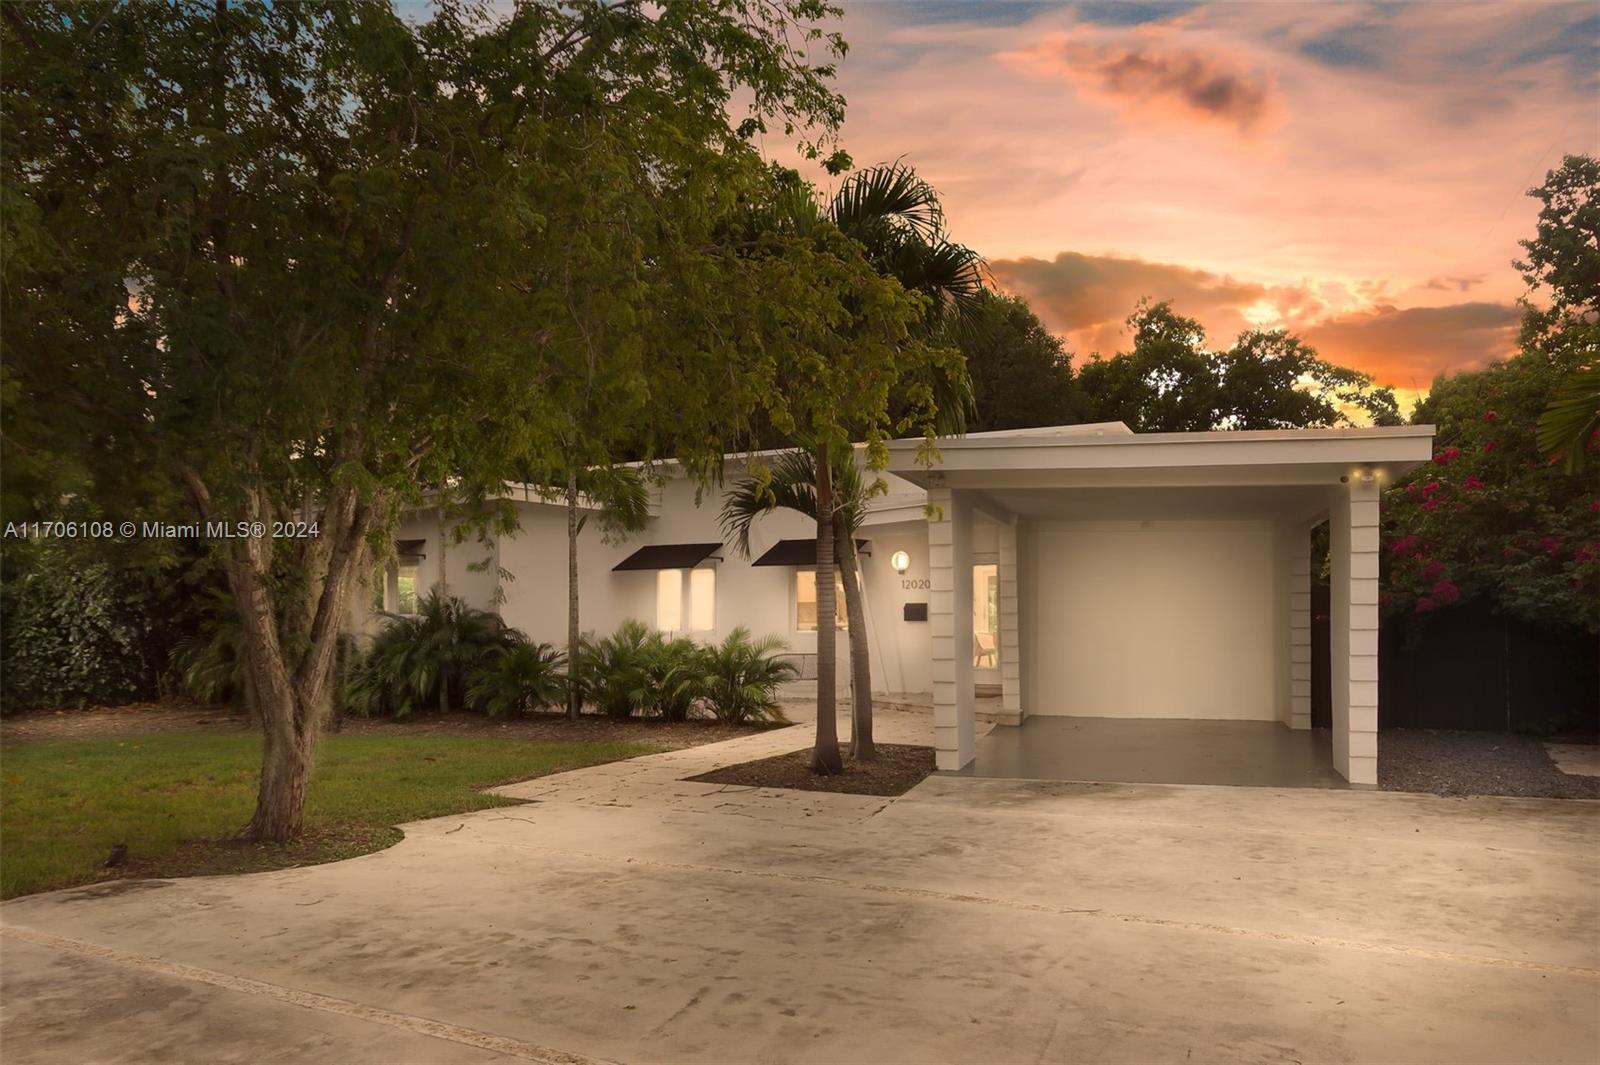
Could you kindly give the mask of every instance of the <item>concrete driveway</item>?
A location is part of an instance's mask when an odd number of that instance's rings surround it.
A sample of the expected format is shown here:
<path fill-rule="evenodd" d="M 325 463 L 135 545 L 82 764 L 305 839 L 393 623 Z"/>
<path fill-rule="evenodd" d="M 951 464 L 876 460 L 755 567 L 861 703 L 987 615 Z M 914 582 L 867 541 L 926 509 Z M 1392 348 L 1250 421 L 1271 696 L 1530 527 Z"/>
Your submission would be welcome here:
<path fill-rule="evenodd" d="M 505 789 L 535 803 L 411 825 L 395 849 L 334 865 L 241 877 L 122 883 L 20 899 L 0 907 L 0 1047 L 7 1062 L 875 1062 L 1508 1062 L 1600 1059 L 1600 803 L 1169 785 L 1089 785 L 934 777 L 900 800 L 730 788 L 681 782 L 690 773 L 806 743 L 798 729 L 567 774 Z M 908 738 L 913 724 L 889 721 L 885 739 Z"/>

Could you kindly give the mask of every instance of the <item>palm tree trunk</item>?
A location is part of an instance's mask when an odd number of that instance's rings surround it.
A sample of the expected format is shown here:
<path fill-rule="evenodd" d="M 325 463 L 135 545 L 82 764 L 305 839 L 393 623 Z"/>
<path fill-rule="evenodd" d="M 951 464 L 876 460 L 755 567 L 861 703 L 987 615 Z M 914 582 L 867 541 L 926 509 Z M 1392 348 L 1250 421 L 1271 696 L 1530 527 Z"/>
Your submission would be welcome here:
<path fill-rule="evenodd" d="M 852 728 L 850 752 L 855 761 L 873 761 L 876 756 L 872 732 L 872 702 L 870 664 L 862 588 L 853 531 L 847 527 L 842 515 L 836 515 L 834 526 L 839 570 L 843 586 L 848 620 L 852 697 Z"/>
<path fill-rule="evenodd" d="M 833 576 L 835 570 L 832 472 L 827 445 L 818 448 L 816 496 L 817 504 L 817 555 L 816 562 L 817 706 L 816 739 L 811 762 L 812 772 L 823 775 L 837 775 L 843 768 L 837 737 L 836 706 L 836 600 Z"/>
<path fill-rule="evenodd" d="M 576 465 L 569 465 L 566 490 L 569 586 L 567 646 L 568 663 L 567 714 L 570 719 L 577 720 L 581 713 L 582 695 L 577 675 L 580 647 L 580 621 L 578 547 L 578 474 Z"/>

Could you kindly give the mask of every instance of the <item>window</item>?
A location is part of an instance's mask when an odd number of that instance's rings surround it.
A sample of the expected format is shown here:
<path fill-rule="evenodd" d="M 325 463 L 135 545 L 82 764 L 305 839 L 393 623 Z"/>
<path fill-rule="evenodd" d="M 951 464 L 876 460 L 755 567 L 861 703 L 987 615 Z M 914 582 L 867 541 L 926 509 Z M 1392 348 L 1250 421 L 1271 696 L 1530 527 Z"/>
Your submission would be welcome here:
<path fill-rule="evenodd" d="M 657 603 L 656 628 L 663 632 L 691 631 L 708 632 L 715 628 L 715 570 L 710 568 L 697 568 L 692 570 L 666 569 L 657 571 Z"/>
<path fill-rule="evenodd" d="M 420 559 L 416 556 L 401 556 L 398 561 L 396 567 L 395 612 L 403 614 L 414 614 L 418 612 L 418 592 Z"/>
<path fill-rule="evenodd" d="M 678 569 L 664 569 L 657 572 L 657 612 L 656 627 L 659 631 L 670 632 L 680 629 L 682 624 L 683 571 Z"/>
<path fill-rule="evenodd" d="M 998 600 L 998 567 L 994 564 L 973 565 L 973 606 L 974 668 L 996 668 L 998 664 L 999 605 Z"/>
<path fill-rule="evenodd" d="M 816 631 L 818 627 L 817 620 L 816 572 L 808 568 L 795 571 L 796 585 L 796 629 L 800 631 Z M 842 579 L 835 572 L 836 611 L 836 624 L 839 629 L 847 628 L 847 615 L 845 606 Z"/>
<path fill-rule="evenodd" d="M 715 629 L 715 603 L 716 571 L 711 568 L 698 568 L 690 571 L 690 616 L 691 628 L 697 632 L 708 632 Z"/>

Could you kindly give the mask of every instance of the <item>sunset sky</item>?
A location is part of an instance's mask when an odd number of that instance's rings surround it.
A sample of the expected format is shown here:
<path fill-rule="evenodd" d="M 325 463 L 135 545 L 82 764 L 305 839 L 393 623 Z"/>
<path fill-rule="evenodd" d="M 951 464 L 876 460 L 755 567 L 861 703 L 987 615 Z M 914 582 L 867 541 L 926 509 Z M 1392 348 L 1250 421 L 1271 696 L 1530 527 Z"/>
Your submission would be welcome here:
<path fill-rule="evenodd" d="M 1522 194 L 1567 154 L 1600 151 L 1600 7 L 1595 4 L 1250 4 L 847 2 L 843 29 L 851 47 L 838 79 L 848 105 L 843 141 L 859 166 L 905 158 L 941 190 L 953 238 L 982 252 L 1002 286 L 1023 296 L 1080 359 L 1124 347 L 1123 322 L 1140 296 L 1172 300 L 1180 312 L 1200 318 L 1219 347 L 1251 325 L 1288 326 L 1330 359 L 1365 370 L 1401 391 L 1403 410 L 1439 371 L 1472 367 L 1512 350 L 1523 284 L 1510 263 L 1532 230 L 1537 204 Z"/>

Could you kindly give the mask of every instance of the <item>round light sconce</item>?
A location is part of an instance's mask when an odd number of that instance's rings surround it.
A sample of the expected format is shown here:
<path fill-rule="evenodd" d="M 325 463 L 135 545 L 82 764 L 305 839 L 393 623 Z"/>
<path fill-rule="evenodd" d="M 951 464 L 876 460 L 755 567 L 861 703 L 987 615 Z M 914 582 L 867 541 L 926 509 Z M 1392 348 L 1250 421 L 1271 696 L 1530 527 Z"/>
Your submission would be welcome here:
<path fill-rule="evenodd" d="M 895 572 L 903 575 L 909 568 L 911 559 L 908 552 L 901 550 L 897 550 L 891 556 L 891 565 Z"/>

